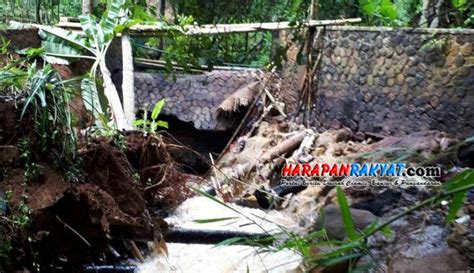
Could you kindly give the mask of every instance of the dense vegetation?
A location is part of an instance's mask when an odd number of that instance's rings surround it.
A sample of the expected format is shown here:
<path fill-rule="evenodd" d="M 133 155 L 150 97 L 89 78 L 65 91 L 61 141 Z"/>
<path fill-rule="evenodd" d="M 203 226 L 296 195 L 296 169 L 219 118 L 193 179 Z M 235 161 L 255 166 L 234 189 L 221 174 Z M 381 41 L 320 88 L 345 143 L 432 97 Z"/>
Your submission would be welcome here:
<path fill-rule="evenodd" d="M 327 0 L 314 1 L 304 0 L 291 1 L 287 0 L 201 1 L 169 0 L 171 1 L 132 1 L 127 4 L 133 13 L 132 17 L 140 22 L 162 22 L 181 25 L 194 24 L 284 21 L 300 22 L 310 18 L 311 3 L 315 4 L 313 19 L 332 19 L 361 17 L 364 25 L 373 25 L 423 27 L 474 27 L 474 2 L 463 0 Z M 225 64 L 244 64 L 254 66 L 268 65 L 270 53 L 277 54 L 280 50 L 274 42 L 275 37 L 270 33 L 244 34 L 207 36 L 190 38 L 173 36 L 165 41 L 167 54 L 163 57 L 170 64 L 173 60 L 185 66 L 189 64 L 210 66 Z M 62 16 L 76 17 L 82 13 L 88 12 L 87 5 L 95 6 L 90 12 L 98 16 L 105 10 L 106 0 L 95 1 L 85 0 L 82 4 L 78 1 L 64 0 L 3 0 L 0 4 L 0 24 L 4 24 L 10 20 L 54 24 Z M 156 49 L 161 50 L 164 43 L 156 38 L 134 44 L 137 51 L 144 56 L 154 56 Z"/>
<path fill-rule="evenodd" d="M 438 1 L 404 0 L 323 0 L 315 2 L 316 10 L 316 18 L 321 19 L 327 19 L 361 17 L 366 25 L 419 26 L 427 26 L 425 21 L 431 21 L 434 16 L 442 17 L 439 27 L 472 27 L 474 23 L 473 5 L 472 1 L 462 0 L 442 0 Z M 307 0 L 290 1 L 286 0 L 249 0 L 233 1 L 171 0 L 166 2 L 166 8 L 175 15 L 180 15 L 193 16 L 199 24 L 212 23 L 230 23 L 295 20 L 308 18 L 311 1 Z M 58 21 L 60 16 L 78 17 L 84 9 L 80 1 L 68 0 L 3 0 L 0 4 L 0 21 L 14 19 L 19 21 L 38 22 L 50 24 Z M 156 14 L 164 13 L 164 9 L 160 10 L 156 1 L 132 1 L 131 5 L 138 7 L 137 12 L 143 15 L 144 12 L 156 18 Z M 439 12 L 428 16 L 427 20 L 420 19 L 425 11 L 424 3 L 428 5 L 440 5 Z M 91 13 L 98 15 L 105 9 L 106 0 L 99 0 L 90 4 L 95 6 Z"/>

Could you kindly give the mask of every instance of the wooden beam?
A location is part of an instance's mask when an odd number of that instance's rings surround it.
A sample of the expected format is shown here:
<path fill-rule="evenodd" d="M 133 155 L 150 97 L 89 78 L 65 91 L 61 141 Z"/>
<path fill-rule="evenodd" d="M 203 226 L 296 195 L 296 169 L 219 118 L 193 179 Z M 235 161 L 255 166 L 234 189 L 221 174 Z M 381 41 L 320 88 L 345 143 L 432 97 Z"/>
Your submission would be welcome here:
<path fill-rule="evenodd" d="M 184 35 L 222 34 L 235 33 L 242 33 L 262 31 L 274 31 L 299 28 L 302 27 L 312 27 L 334 25 L 341 25 L 361 22 L 361 18 L 352 18 L 348 19 L 322 20 L 309 20 L 300 24 L 293 24 L 287 21 L 283 22 L 252 23 L 236 24 L 223 24 L 205 25 L 197 26 L 193 25 L 182 27 L 169 26 L 164 26 L 160 23 L 153 25 L 135 25 L 130 27 L 127 34 L 131 36 L 156 36 L 165 35 L 167 32 L 174 31 L 180 32 Z M 82 29 L 80 23 L 67 21 L 61 21 L 55 26 L 74 30 Z"/>

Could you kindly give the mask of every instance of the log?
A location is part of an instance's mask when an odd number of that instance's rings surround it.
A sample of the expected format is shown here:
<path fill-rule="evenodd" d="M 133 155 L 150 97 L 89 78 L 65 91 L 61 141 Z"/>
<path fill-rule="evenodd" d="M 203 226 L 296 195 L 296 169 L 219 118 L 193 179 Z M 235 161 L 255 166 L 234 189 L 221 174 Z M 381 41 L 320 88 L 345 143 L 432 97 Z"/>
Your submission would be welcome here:
<path fill-rule="evenodd" d="M 285 140 L 276 146 L 274 147 L 268 152 L 263 155 L 261 160 L 264 164 L 272 160 L 277 157 L 293 151 L 298 147 L 305 137 L 307 133 L 306 131 L 301 131 L 303 132 L 299 132 L 295 135 Z"/>
<path fill-rule="evenodd" d="M 268 234 L 247 232 L 238 231 L 218 230 L 191 229 L 176 227 L 171 228 L 163 234 L 166 242 L 173 243 L 200 244 L 217 244 L 225 240 L 236 238 L 240 238 L 252 240 L 260 239 L 269 235 Z M 238 244 L 245 244 L 245 240 L 243 240 Z"/>

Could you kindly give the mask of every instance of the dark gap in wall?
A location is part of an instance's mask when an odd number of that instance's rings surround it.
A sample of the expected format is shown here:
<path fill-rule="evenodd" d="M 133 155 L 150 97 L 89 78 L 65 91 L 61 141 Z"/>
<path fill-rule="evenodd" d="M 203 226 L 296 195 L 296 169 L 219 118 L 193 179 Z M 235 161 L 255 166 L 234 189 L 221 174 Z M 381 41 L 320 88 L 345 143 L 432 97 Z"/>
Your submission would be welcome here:
<path fill-rule="evenodd" d="M 207 172 L 211 165 L 209 154 L 212 154 L 213 158 L 216 159 L 225 147 L 232 135 L 233 130 L 231 129 L 225 131 L 199 130 L 195 128 L 192 122 L 184 122 L 173 116 L 169 115 L 160 115 L 159 120 L 167 121 L 169 125 L 168 129 L 160 128 L 157 130 L 163 130 L 167 132 L 181 145 L 190 148 L 176 149 L 176 153 L 173 154 L 173 158 L 180 164 L 185 171 L 192 174 L 201 175 Z M 190 149 L 194 150 L 200 155 L 194 154 Z M 143 113 L 138 113 L 137 116 L 141 117 Z"/>

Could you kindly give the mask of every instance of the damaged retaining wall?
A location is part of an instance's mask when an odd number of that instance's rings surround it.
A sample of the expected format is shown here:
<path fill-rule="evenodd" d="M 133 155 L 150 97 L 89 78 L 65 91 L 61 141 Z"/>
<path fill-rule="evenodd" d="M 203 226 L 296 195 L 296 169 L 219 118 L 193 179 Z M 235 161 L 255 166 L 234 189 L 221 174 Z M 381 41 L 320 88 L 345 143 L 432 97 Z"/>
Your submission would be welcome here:
<path fill-rule="evenodd" d="M 402 135 L 415 131 L 435 129 L 465 137 L 474 135 L 474 57 L 473 52 L 474 30 L 438 29 L 401 29 L 358 27 L 332 27 L 327 29 L 325 36 L 322 62 L 318 76 L 319 80 L 313 114 L 313 124 L 321 130 L 346 126 L 356 131 L 371 132 L 394 135 Z"/>
<path fill-rule="evenodd" d="M 176 83 L 171 75 L 167 77 L 163 74 L 141 73 L 134 73 L 135 83 L 136 103 L 139 108 L 147 108 L 151 111 L 154 106 L 155 102 L 161 99 L 165 98 L 165 105 L 163 109 L 163 114 L 168 115 L 172 115 L 185 122 L 192 122 L 196 129 L 207 130 L 225 130 L 233 126 L 232 121 L 227 118 L 220 119 L 218 109 L 222 102 L 236 91 L 250 83 L 259 81 L 263 74 L 259 71 L 220 71 L 217 70 L 197 75 L 186 75 L 180 74 L 176 75 Z"/>

